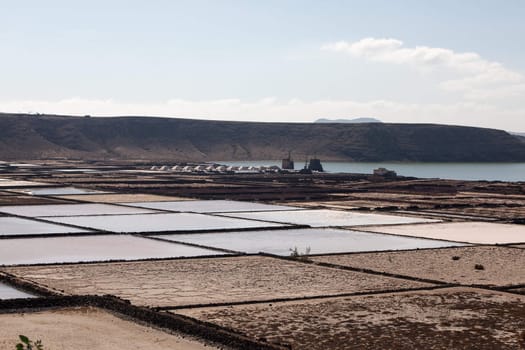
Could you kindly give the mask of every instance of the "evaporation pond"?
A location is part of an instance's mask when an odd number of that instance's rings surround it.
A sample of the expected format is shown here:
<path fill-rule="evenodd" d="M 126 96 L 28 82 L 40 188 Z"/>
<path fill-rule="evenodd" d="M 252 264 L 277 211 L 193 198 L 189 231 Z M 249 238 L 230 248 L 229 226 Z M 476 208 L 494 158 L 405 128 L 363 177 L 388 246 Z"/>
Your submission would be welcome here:
<path fill-rule="evenodd" d="M 12 299 L 23 298 L 31 298 L 35 297 L 34 295 L 27 293 L 7 285 L 0 282 L 0 300 Z"/>
<path fill-rule="evenodd" d="M 10 206 L 0 206 L 0 212 L 22 216 L 36 217 L 57 216 L 78 216 L 87 215 L 134 214 L 151 213 L 155 211 L 139 208 L 135 208 L 106 204 L 58 204 L 54 205 L 32 205 Z"/>
<path fill-rule="evenodd" d="M 525 242 L 525 225 L 478 222 L 454 222 L 452 223 L 429 224 L 421 225 L 407 225 L 368 227 L 367 231 L 381 232 L 398 235 L 420 237 L 438 239 L 481 244 L 495 244 L 518 243 Z"/>
<path fill-rule="evenodd" d="M 107 193 L 105 192 L 83 188 L 67 187 L 46 187 L 48 188 L 28 189 L 20 192 L 26 193 L 25 194 L 41 196 L 48 195 L 52 196 L 55 195 L 77 195 L 84 194 Z"/>
<path fill-rule="evenodd" d="M 302 209 L 288 206 L 273 205 L 260 203 L 225 200 L 197 200 L 193 201 L 149 202 L 125 203 L 128 205 L 146 208 L 182 212 L 212 213 L 217 212 L 240 212 L 263 211 L 297 210 Z"/>
<path fill-rule="evenodd" d="M 0 236 L 7 236 L 45 234 L 55 234 L 78 233 L 91 232 L 88 230 L 75 228 L 59 225 L 26 219 L 13 217 L 0 217 Z"/>
<path fill-rule="evenodd" d="M 438 222 L 438 220 L 434 220 L 422 218 L 408 217 L 390 215 L 357 213 L 355 212 L 322 209 L 318 210 L 306 210 L 284 211 L 266 212 L 234 213 L 225 213 L 225 215 L 241 218 L 261 220 L 294 224 L 301 225 L 308 225 L 312 227 L 345 226 L 383 225 L 388 224 L 402 224 L 417 223 Z"/>
<path fill-rule="evenodd" d="M 186 257 L 225 254 L 217 251 L 145 238 L 126 235 L 101 235 L 97 236 L 57 237 L 22 239 L 8 239 L 0 240 L 0 265 L 31 264 L 98 261 L 119 260 L 128 260 L 158 258 Z"/>
<path fill-rule="evenodd" d="M 281 227 L 287 225 L 240 219 L 221 217 L 202 214 L 188 213 L 163 213 L 161 214 L 116 215 L 97 216 L 57 217 L 46 218 L 47 220 L 90 228 L 113 232 L 124 233 L 158 232 L 171 231 L 196 231 L 219 230 L 244 229 L 275 227 Z"/>
<path fill-rule="evenodd" d="M 261 252 L 282 255 L 290 255 L 290 249 L 297 247 L 298 251 L 303 254 L 309 246 L 311 254 L 319 254 L 353 252 L 409 249 L 432 248 L 455 246 L 462 246 L 458 243 L 406 237 L 402 237 L 337 229 L 289 229 L 287 230 L 275 230 L 242 232 L 160 235 L 155 237 L 176 241 L 201 245 L 210 247 L 227 249 L 239 252 L 250 253 L 257 253 Z"/>

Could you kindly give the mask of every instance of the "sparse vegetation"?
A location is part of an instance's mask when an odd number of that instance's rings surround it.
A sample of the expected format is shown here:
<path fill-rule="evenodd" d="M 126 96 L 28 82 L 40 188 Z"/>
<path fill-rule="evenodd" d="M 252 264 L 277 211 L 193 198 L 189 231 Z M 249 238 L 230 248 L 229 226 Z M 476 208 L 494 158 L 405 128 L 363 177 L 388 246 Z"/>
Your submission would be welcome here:
<path fill-rule="evenodd" d="M 453 256 L 452 259 L 453 260 L 455 261 L 460 260 L 460 257 L 458 256 Z"/>
<path fill-rule="evenodd" d="M 485 270 L 484 266 L 481 264 L 475 264 L 474 268 L 477 270 Z"/>
<path fill-rule="evenodd" d="M 19 338 L 21 342 L 17 344 L 15 349 L 18 350 L 44 350 L 44 348 L 41 340 L 31 341 L 27 336 L 23 335 L 19 335 Z"/>
<path fill-rule="evenodd" d="M 288 249 L 291 253 L 290 252 L 290 257 L 300 260 L 308 260 L 308 257 L 311 251 L 311 249 L 310 247 L 306 247 L 304 253 L 300 252 L 298 248 L 296 247 Z"/>

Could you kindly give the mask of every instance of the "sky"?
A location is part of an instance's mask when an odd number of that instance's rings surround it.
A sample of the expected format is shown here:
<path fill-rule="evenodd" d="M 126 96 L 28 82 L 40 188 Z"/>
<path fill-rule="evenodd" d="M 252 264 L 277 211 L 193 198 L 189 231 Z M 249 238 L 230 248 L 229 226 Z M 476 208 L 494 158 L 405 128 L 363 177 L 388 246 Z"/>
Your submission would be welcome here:
<path fill-rule="evenodd" d="M 0 112 L 69 114 L 99 116 L 136 115 L 228 120 L 283 122 L 311 122 L 319 118 L 343 118 L 374 117 L 386 122 L 409 123 L 434 123 L 477 126 L 525 132 L 525 0 L 417 0 L 368 0 L 364 1 L 306 0 L 188 0 L 104 0 L 76 1 L 0 0 Z"/>

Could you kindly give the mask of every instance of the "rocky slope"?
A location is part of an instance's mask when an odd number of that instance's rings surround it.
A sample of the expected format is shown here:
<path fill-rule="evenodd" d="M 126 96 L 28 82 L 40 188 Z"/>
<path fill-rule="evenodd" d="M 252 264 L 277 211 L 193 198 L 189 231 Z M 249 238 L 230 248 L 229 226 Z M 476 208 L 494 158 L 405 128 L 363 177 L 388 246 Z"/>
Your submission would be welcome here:
<path fill-rule="evenodd" d="M 137 117 L 73 117 L 65 116 L 0 114 L 0 159 L 4 160 L 61 157 L 91 159 L 140 159 L 182 161 L 279 159 L 291 151 L 294 158 L 300 162 L 306 157 L 316 155 L 323 160 L 372 161 L 482 162 L 525 161 L 525 145 L 517 137 L 500 130 L 428 124 L 395 124 L 373 123 L 366 124 L 262 123 L 212 121 L 169 118 Z"/>

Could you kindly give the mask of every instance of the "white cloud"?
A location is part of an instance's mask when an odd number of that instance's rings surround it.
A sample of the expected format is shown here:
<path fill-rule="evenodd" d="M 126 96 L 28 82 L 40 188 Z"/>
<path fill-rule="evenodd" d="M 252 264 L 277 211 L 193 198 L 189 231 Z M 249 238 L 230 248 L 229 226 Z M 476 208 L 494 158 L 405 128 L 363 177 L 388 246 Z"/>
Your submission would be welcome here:
<path fill-rule="evenodd" d="M 406 47 L 402 41 L 395 39 L 384 39 L 367 38 L 351 43 L 343 41 L 329 44 L 322 47 L 323 50 L 345 53 L 372 61 L 384 63 L 409 65 L 419 69 L 434 70 L 439 72 L 445 70 L 457 77 L 443 82 L 438 86 L 447 91 L 461 93 L 465 98 L 472 99 L 501 98 L 515 97 L 524 93 L 525 78 L 521 73 L 508 69 L 499 63 L 482 58 L 479 54 L 471 52 L 459 53 L 449 49 L 424 46 Z"/>
<path fill-rule="evenodd" d="M 234 120 L 280 122 L 310 122 L 318 118 L 349 118 L 366 116 L 375 117 L 387 122 L 461 124 L 519 131 L 525 131 L 525 109 L 503 109 L 496 105 L 476 102 L 470 102 L 451 104 L 418 104 L 402 103 L 386 100 L 363 101 L 341 100 L 325 100 L 307 101 L 296 99 L 281 101 L 271 97 L 249 102 L 238 99 L 204 100 L 199 101 L 178 99 L 155 103 L 128 103 L 111 99 L 101 100 L 74 98 L 55 101 L 0 101 L 0 111 L 6 112 L 63 114 L 103 116 L 127 115 L 164 116 L 221 120 Z"/>

